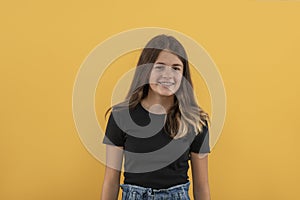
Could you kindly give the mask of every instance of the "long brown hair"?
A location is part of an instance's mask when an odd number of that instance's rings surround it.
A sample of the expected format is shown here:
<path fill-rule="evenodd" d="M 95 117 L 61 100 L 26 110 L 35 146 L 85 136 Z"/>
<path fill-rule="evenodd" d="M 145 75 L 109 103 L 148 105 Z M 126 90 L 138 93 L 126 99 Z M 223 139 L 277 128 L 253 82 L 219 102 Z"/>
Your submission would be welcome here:
<path fill-rule="evenodd" d="M 136 107 L 138 103 L 148 95 L 149 85 L 149 79 L 152 68 L 161 51 L 166 50 L 176 55 L 183 62 L 183 74 L 181 83 L 179 88 L 176 92 L 174 98 L 174 103 L 169 110 L 166 117 L 165 130 L 172 137 L 181 137 L 187 134 L 192 128 L 196 133 L 203 132 L 203 126 L 208 126 L 210 123 L 209 115 L 198 105 L 195 99 L 188 60 L 186 52 L 184 48 L 180 42 L 172 36 L 163 34 L 156 36 L 149 41 L 144 48 L 139 58 L 133 79 L 130 88 L 124 101 L 108 109 L 105 115 L 112 109 L 115 110 L 126 107 L 130 109 Z"/>

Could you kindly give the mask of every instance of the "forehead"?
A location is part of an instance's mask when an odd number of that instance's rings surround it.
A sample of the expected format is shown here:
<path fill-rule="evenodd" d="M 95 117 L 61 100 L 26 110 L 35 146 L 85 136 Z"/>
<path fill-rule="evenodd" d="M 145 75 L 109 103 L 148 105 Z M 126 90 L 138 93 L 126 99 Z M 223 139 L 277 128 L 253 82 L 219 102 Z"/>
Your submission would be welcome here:
<path fill-rule="evenodd" d="M 155 63 L 163 63 L 170 66 L 174 65 L 178 65 L 183 66 L 183 64 L 181 60 L 180 60 L 178 56 L 168 51 L 164 50 L 162 51 L 161 51 L 157 58 Z"/>

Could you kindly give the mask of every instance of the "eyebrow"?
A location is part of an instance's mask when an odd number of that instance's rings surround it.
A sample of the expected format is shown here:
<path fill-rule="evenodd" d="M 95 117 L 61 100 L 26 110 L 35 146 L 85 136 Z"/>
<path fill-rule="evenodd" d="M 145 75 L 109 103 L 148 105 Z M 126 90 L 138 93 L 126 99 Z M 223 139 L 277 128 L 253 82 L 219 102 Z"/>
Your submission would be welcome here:
<path fill-rule="evenodd" d="M 171 66 L 178 66 L 183 67 L 183 65 L 179 64 L 174 64 Z M 166 65 L 166 64 L 162 62 L 158 62 L 154 64 L 159 64 Z"/>

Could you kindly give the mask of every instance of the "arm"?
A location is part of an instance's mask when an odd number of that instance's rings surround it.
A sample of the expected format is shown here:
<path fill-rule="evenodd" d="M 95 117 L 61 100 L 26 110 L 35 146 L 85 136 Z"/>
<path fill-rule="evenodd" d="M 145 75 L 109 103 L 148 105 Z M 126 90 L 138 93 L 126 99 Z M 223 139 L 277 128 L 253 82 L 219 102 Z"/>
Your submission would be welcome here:
<path fill-rule="evenodd" d="M 208 177 L 208 155 L 195 153 L 191 152 L 191 163 L 192 169 L 193 187 L 193 191 L 194 199 L 197 200 L 210 200 L 210 193 Z"/>
<path fill-rule="evenodd" d="M 101 200 L 117 200 L 119 192 L 120 177 L 122 164 L 123 153 L 123 149 L 122 147 L 118 147 L 111 145 L 106 145 L 106 163 L 104 180 L 102 188 L 102 195 Z"/>

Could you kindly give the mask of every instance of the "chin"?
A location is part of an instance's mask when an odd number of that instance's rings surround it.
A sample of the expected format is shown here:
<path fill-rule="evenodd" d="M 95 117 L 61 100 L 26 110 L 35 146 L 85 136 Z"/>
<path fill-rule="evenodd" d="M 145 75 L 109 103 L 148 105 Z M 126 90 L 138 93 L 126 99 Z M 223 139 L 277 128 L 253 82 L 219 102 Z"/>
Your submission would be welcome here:
<path fill-rule="evenodd" d="M 158 91 L 160 92 L 156 92 L 161 96 L 165 96 L 168 97 L 169 96 L 173 96 L 174 94 L 174 92 L 172 91 Z"/>
<path fill-rule="evenodd" d="M 176 93 L 177 89 L 176 91 L 175 88 L 169 88 L 171 89 L 165 88 L 161 88 L 160 86 L 156 85 L 155 85 L 151 87 L 151 90 L 155 93 L 159 95 L 164 97 L 168 97 L 172 96 Z"/>

